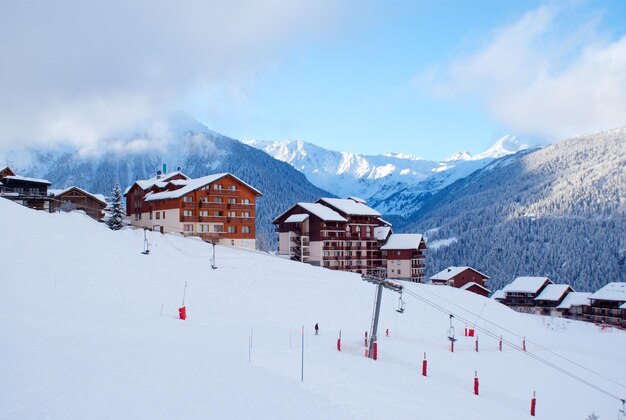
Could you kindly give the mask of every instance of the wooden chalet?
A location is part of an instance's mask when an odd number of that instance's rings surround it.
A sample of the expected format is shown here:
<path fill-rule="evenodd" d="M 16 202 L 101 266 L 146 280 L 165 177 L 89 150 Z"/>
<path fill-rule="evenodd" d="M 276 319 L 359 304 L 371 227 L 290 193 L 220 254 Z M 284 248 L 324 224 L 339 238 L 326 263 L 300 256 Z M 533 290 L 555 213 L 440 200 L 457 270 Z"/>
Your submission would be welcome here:
<path fill-rule="evenodd" d="M 430 277 L 430 283 L 436 285 L 446 285 L 479 294 L 486 297 L 490 295 L 491 291 L 486 286 L 486 281 L 490 279 L 488 276 L 473 268 L 465 266 L 459 267 L 451 266 Z"/>
<path fill-rule="evenodd" d="M 535 308 L 535 313 L 541 315 L 550 315 L 554 316 L 558 314 L 557 308 L 563 301 L 568 294 L 574 291 L 568 284 L 548 284 L 537 296 L 534 300 Z"/>
<path fill-rule="evenodd" d="M 0 171 L 0 196 L 7 199 L 14 201 L 24 206 L 38 210 L 50 211 L 50 205 L 51 199 L 48 195 L 48 187 L 52 184 L 44 179 L 38 179 L 25 177 L 17 175 L 7 166 Z"/>
<path fill-rule="evenodd" d="M 164 233 L 173 232 L 189 236 L 199 236 L 205 241 L 256 249 L 256 198 L 262 195 L 261 192 L 230 173 L 215 174 L 196 179 L 192 179 L 179 171 L 163 175 L 159 170 L 156 177 L 146 180 L 138 180 L 123 193 L 126 198 L 126 212 L 133 226 L 144 227 Z"/>
<path fill-rule="evenodd" d="M 588 318 L 589 321 L 599 324 L 606 324 L 622 328 L 626 328 L 626 282 L 611 282 L 606 285 L 594 293 L 589 297 L 591 309 Z"/>
<path fill-rule="evenodd" d="M 391 231 L 391 225 L 382 219 L 380 213 L 366 205 L 365 201 L 355 197 L 346 199 L 330 198 L 322 198 L 314 203 L 298 202 L 273 220 L 279 237 L 279 254 L 294 260 L 308 263 L 335 270 L 350 271 L 363 274 L 372 273 L 383 267 L 387 267 L 387 261 L 382 246 L 395 236 Z M 420 249 L 421 234 L 413 244 L 415 252 L 403 248 L 401 259 L 408 261 L 409 268 L 399 272 L 405 278 L 411 279 L 411 273 L 417 270 L 423 271 L 423 251 L 425 244 Z M 410 265 L 413 260 L 420 260 L 412 270 Z M 394 275 L 398 273 L 394 267 Z"/>
<path fill-rule="evenodd" d="M 534 313 L 535 299 L 548 285 L 553 283 L 548 277 L 517 277 L 513 282 L 504 287 L 505 298 L 502 303 L 520 312 Z"/>
<path fill-rule="evenodd" d="M 50 193 L 54 200 L 51 203 L 51 211 L 71 211 L 76 210 L 83 211 L 88 215 L 96 220 L 100 221 L 104 215 L 104 210 L 107 205 L 105 197 L 100 194 L 92 194 L 76 186 L 72 186 L 61 190 L 49 190 Z"/>
<path fill-rule="evenodd" d="M 589 297 L 593 294 L 586 292 L 576 292 L 572 291 L 565 296 L 561 303 L 557 306 L 555 315 L 567 318 L 579 320 L 588 320 L 590 312 L 590 302 Z"/>

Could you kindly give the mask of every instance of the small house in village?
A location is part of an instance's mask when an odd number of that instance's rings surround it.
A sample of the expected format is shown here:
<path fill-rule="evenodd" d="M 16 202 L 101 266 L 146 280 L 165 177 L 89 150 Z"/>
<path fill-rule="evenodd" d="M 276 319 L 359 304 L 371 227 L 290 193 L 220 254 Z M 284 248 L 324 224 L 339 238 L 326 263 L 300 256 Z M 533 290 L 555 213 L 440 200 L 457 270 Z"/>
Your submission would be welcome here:
<path fill-rule="evenodd" d="M 488 276 L 473 268 L 465 266 L 461 267 L 457 267 L 451 266 L 430 277 L 430 283 L 436 285 L 446 285 L 475 293 L 487 297 L 491 292 L 486 286 L 486 282 L 489 278 Z"/>
<path fill-rule="evenodd" d="M 586 292 L 578 292 L 570 291 L 556 308 L 556 315 L 561 317 L 579 320 L 586 320 L 590 313 L 590 302 L 589 297 L 593 294 Z"/>
<path fill-rule="evenodd" d="M 132 226 L 144 227 L 163 233 L 175 232 L 188 236 L 196 236 L 211 242 L 256 249 L 256 198 L 261 196 L 261 192 L 230 173 L 215 174 L 195 179 L 190 178 L 179 171 L 163 174 L 159 171 L 155 177 L 147 180 L 138 180 L 125 191 L 127 216 L 131 219 Z"/>
<path fill-rule="evenodd" d="M 48 187 L 52 184 L 44 179 L 38 179 L 21 176 L 14 173 L 9 167 L 0 170 L 0 196 L 18 203 L 24 206 L 38 210 L 50 211 L 50 205 L 51 199 L 48 195 Z"/>
<path fill-rule="evenodd" d="M 107 205 L 106 199 L 103 195 L 90 193 L 76 186 L 72 186 L 61 190 L 48 190 L 54 200 L 51 203 L 51 211 L 69 211 L 76 210 L 83 211 L 88 215 L 94 219 L 100 221 L 104 215 L 104 210 Z"/>
<path fill-rule="evenodd" d="M 524 312 L 533 313 L 535 310 L 535 298 L 549 285 L 554 283 L 549 278 L 545 277 L 517 277 L 513 282 L 504 287 L 505 298 L 503 303 L 511 308 L 520 312 Z"/>
<path fill-rule="evenodd" d="M 589 319 L 591 322 L 611 325 L 623 328 L 626 328 L 626 282 L 611 282 L 606 285 L 594 293 L 589 297 L 591 308 Z"/>
<path fill-rule="evenodd" d="M 391 279 L 409 279 L 414 282 L 419 282 L 423 276 L 422 273 L 425 267 L 424 261 L 425 257 L 424 253 L 426 246 L 423 236 L 420 234 L 390 234 L 385 242 L 380 248 L 382 252 L 382 257 L 386 264 L 386 269 L 387 277 Z"/>
<path fill-rule="evenodd" d="M 556 315 L 556 308 L 565 298 L 573 290 L 568 284 L 548 284 L 537 296 L 534 300 L 535 309 L 535 313 L 541 315 Z"/>

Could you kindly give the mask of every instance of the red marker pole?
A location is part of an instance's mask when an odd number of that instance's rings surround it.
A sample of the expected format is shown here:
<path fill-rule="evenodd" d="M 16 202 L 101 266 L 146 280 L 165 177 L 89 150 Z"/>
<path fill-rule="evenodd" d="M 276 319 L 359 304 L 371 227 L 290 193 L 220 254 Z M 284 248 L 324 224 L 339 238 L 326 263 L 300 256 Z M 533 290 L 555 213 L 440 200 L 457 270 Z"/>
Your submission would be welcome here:
<path fill-rule="evenodd" d="M 387 327 L 386 332 L 386 337 L 389 337 L 389 330 Z"/>
<path fill-rule="evenodd" d="M 427 375 L 427 366 L 426 353 L 424 353 L 424 357 L 422 365 L 422 375 L 426 377 Z"/>
<path fill-rule="evenodd" d="M 536 402 L 535 391 L 533 391 L 533 398 L 532 396 L 531 402 L 530 415 L 534 417 L 535 415 L 536 406 Z"/>
<path fill-rule="evenodd" d="M 451 340 L 450 348 L 451 352 L 454 352 L 454 342 L 455 341 Z"/>
<path fill-rule="evenodd" d="M 339 332 L 339 337 L 337 341 L 337 350 L 340 351 L 341 351 L 341 329 Z"/>
<path fill-rule="evenodd" d="M 479 394 L 479 381 L 477 375 L 477 371 L 475 371 L 474 386 L 474 394 L 478 396 Z"/>
<path fill-rule="evenodd" d="M 465 326 L 464 331 L 464 336 L 468 336 L 468 331 L 467 326 Z"/>
<path fill-rule="evenodd" d="M 373 359 L 376 360 L 377 360 L 377 344 L 376 340 L 373 344 Z"/>

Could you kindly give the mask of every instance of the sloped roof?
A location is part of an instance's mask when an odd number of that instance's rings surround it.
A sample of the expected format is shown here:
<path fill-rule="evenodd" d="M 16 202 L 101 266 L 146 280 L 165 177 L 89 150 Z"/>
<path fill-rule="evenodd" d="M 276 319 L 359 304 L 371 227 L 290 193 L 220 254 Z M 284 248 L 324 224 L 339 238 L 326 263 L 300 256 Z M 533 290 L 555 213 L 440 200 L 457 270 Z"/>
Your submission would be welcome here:
<path fill-rule="evenodd" d="M 557 301 L 561 299 L 568 289 L 572 289 L 569 285 L 565 284 L 548 284 L 542 291 L 534 300 L 538 300 Z"/>
<path fill-rule="evenodd" d="M 302 202 L 298 202 L 275 218 L 272 223 L 278 223 L 278 219 L 279 219 L 290 212 L 296 207 L 298 206 L 313 215 L 319 218 L 324 221 L 346 222 L 347 220 L 338 213 L 332 209 L 321 204 L 315 203 Z"/>
<path fill-rule="evenodd" d="M 566 296 L 562 302 L 555 308 L 560 309 L 569 309 L 573 306 L 590 306 L 589 297 L 593 294 L 588 292 L 569 292 Z"/>
<path fill-rule="evenodd" d="M 466 290 L 473 286 L 475 286 L 486 291 L 487 293 L 491 293 L 491 290 L 475 282 L 469 282 L 463 285 L 464 286 L 459 287 L 459 289 L 464 290 Z"/>
<path fill-rule="evenodd" d="M 590 299 L 599 300 L 619 301 L 626 302 L 626 282 L 611 282 L 606 285 L 591 295 Z"/>
<path fill-rule="evenodd" d="M 304 221 L 309 218 L 309 214 L 293 214 L 286 219 L 284 223 L 300 223 Z"/>
<path fill-rule="evenodd" d="M 185 183 L 179 182 L 175 185 L 184 185 L 180 188 L 172 191 L 168 191 L 158 192 L 145 197 L 145 201 L 153 201 L 183 197 L 185 195 L 200 188 L 227 176 L 231 176 L 257 193 L 261 196 L 261 192 L 230 173 L 218 173 L 195 179 L 188 179 Z"/>
<path fill-rule="evenodd" d="M 125 189 L 123 196 L 127 195 L 131 188 L 136 184 L 143 190 L 148 189 L 154 185 L 157 185 L 160 189 L 166 186 L 168 182 L 172 182 L 176 185 L 181 185 L 180 182 L 186 183 L 186 181 L 192 179 L 180 171 L 175 171 L 162 175 L 157 175 L 149 179 L 143 180 L 138 180 Z M 174 180 L 170 181 L 170 179 L 177 175 L 183 176 L 186 179 L 182 180 Z"/>
<path fill-rule="evenodd" d="M 16 180 L 19 181 L 24 181 L 43 184 L 50 185 L 52 184 L 48 181 L 49 180 L 32 178 L 16 175 L 12 175 L 14 176 L 8 175 L 10 176 L 6 176 L 2 179 Z"/>
<path fill-rule="evenodd" d="M 423 237 L 421 234 L 391 234 L 385 244 L 381 246 L 381 250 L 397 250 L 418 249 Z"/>
<path fill-rule="evenodd" d="M 549 278 L 545 277 L 529 277 L 521 276 L 523 277 L 518 277 L 511 283 L 504 287 L 504 291 L 508 293 L 536 293 L 546 281 L 552 284 L 552 282 Z"/>
<path fill-rule="evenodd" d="M 495 291 L 491 297 L 491 299 L 500 299 L 504 300 L 506 297 L 504 290 L 500 289 L 500 290 Z"/>
<path fill-rule="evenodd" d="M 381 215 L 379 212 L 360 202 L 357 202 L 351 199 L 325 198 L 321 198 L 316 202 L 321 203 L 319 202 L 325 203 L 333 207 L 343 213 L 348 215 L 352 215 L 373 216 L 380 217 Z"/>
<path fill-rule="evenodd" d="M 68 192 L 73 189 L 75 189 L 85 194 L 90 196 L 106 205 L 107 204 L 105 196 L 101 194 L 94 194 L 75 186 L 71 186 L 64 189 L 56 189 L 48 190 L 48 192 L 57 197 L 62 195 Z"/>
<path fill-rule="evenodd" d="M 441 271 L 430 277 L 431 280 L 443 280 L 447 281 L 464 271 L 469 269 L 479 274 L 485 278 L 485 279 L 489 279 L 489 277 L 483 273 L 471 267 L 467 266 L 463 266 L 459 267 L 451 266 Z"/>
<path fill-rule="evenodd" d="M 367 204 L 367 201 L 359 197 L 353 196 L 349 196 L 348 199 L 352 200 L 359 203 L 366 204 Z"/>

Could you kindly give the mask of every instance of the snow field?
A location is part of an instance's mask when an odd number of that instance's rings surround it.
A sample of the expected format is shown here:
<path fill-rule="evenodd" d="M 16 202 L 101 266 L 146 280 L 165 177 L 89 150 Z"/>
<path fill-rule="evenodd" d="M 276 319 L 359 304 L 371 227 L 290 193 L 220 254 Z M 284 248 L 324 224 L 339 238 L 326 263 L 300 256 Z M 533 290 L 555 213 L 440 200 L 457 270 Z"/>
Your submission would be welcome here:
<path fill-rule="evenodd" d="M 453 355 L 447 348 L 448 315 L 405 293 L 406 312 L 396 313 L 397 294 L 384 290 L 379 331 L 379 361 L 364 358 L 363 333 L 370 328 L 375 288 L 354 274 L 334 272 L 247 250 L 216 247 L 218 270 L 210 270 L 211 246 L 194 239 L 149 232 L 151 255 L 141 255 L 143 232 L 139 230 L 112 231 L 79 213 L 45 214 L 0 199 L 0 337 L 0 419 L 75 419 L 266 418 L 339 419 L 344 418 L 515 419 L 528 418 L 532 390 L 537 390 L 537 419 L 583 419 L 594 411 L 601 418 L 615 418 L 619 405 L 616 401 L 506 346 L 499 353 L 497 341 L 478 331 L 479 353 L 474 352 L 474 338 L 463 337 L 464 322 L 454 320 L 458 341 Z M 535 342 L 621 383 L 626 375 L 626 333 L 615 331 L 607 333 L 590 324 L 518 314 L 493 301 L 453 288 L 408 284 L 406 289 L 473 321 L 478 315 L 528 338 L 527 349 L 620 396 L 626 389 L 570 364 L 531 343 Z M 521 346 L 521 340 L 479 319 L 477 324 Z M 187 321 L 177 319 L 185 281 L 189 282 L 186 297 Z M 305 325 L 304 383 L 300 381 L 301 325 Z M 421 377 L 422 352 L 427 352 L 429 378 Z M 472 395 L 474 370 L 480 378 L 480 397 Z M 339 329 L 342 333 L 342 353 L 335 350 Z M 313 324 L 320 323 L 320 336 L 313 336 Z"/>

